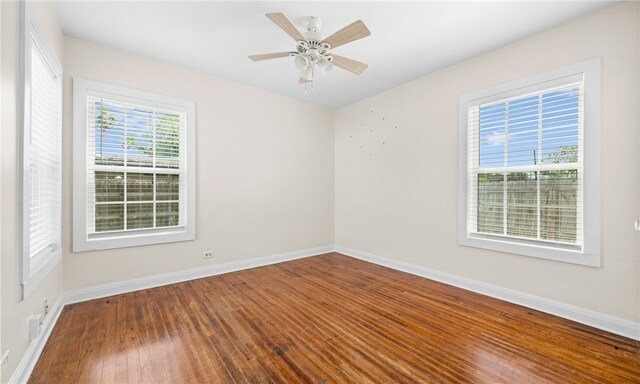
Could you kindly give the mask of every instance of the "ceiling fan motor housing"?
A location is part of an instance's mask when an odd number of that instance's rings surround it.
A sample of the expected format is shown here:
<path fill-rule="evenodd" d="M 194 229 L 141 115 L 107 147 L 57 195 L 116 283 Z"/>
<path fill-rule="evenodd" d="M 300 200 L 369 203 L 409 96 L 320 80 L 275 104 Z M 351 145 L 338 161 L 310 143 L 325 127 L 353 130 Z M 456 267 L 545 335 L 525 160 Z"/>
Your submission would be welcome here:
<path fill-rule="evenodd" d="M 298 41 L 297 48 L 298 54 L 294 62 L 295 65 L 298 70 L 305 71 L 302 75 L 303 78 L 310 77 L 312 72 L 312 68 L 320 63 L 323 69 L 323 73 L 327 72 L 327 68 L 332 59 L 328 54 L 331 47 L 328 43 L 323 42 L 326 37 L 317 31 L 321 25 L 321 18 L 314 16 L 307 16 L 304 20 L 304 25 L 306 30 L 303 34 L 307 41 Z"/>

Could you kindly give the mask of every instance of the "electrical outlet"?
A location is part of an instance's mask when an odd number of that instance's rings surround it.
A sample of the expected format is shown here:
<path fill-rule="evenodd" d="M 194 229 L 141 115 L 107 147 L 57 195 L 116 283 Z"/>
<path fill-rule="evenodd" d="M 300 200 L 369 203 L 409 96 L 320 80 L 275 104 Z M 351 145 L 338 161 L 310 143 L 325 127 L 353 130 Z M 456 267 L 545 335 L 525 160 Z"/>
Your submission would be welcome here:
<path fill-rule="evenodd" d="M 9 361 L 10 350 L 7 350 L 3 356 L 2 358 L 1 365 L 1 371 L 3 374 L 8 365 Z"/>
<path fill-rule="evenodd" d="M 213 258 L 214 254 L 213 256 L 213 251 L 211 250 L 209 251 L 205 251 L 204 254 L 203 258 Z"/>
<path fill-rule="evenodd" d="M 42 315 L 40 314 L 36 314 L 38 315 L 33 315 L 29 317 L 29 339 L 30 341 L 36 339 L 40 335 L 42 324 Z"/>

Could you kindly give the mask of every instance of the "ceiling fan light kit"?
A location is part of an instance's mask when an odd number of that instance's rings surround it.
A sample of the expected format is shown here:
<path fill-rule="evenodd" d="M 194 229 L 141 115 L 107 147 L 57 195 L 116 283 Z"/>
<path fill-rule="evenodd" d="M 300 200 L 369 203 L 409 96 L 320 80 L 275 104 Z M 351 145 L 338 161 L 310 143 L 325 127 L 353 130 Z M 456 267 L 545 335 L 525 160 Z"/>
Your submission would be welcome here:
<path fill-rule="evenodd" d="M 364 23 L 360 20 L 353 23 L 325 38 L 318 30 L 323 22 L 319 17 L 309 16 L 304 18 L 306 32 L 302 33 L 294 26 L 283 13 L 269 13 L 265 15 L 296 41 L 296 50 L 292 52 L 283 52 L 248 56 L 251 60 L 258 61 L 291 56 L 294 57 L 294 66 L 300 73 L 299 84 L 303 84 L 306 92 L 309 88 L 313 89 L 313 82 L 316 67 L 324 75 L 329 75 L 334 65 L 353 73 L 359 75 L 367 68 L 367 64 L 330 53 L 331 49 L 368 36 L 370 32 Z"/>
<path fill-rule="evenodd" d="M 326 56 L 318 61 L 318 67 L 323 75 L 325 75 L 325 76 L 329 74 L 333 68 L 332 59 L 332 57 L 327 58 Z"/>
<path fill-rule="evenodd" d="M 307 69 L 311 64 L 311 57 L 308 56 L 310 55 L 303 54 L 299 54 L 295 56 L 294 63 L 295 67 L 300 71 L 303 71 Z"/>

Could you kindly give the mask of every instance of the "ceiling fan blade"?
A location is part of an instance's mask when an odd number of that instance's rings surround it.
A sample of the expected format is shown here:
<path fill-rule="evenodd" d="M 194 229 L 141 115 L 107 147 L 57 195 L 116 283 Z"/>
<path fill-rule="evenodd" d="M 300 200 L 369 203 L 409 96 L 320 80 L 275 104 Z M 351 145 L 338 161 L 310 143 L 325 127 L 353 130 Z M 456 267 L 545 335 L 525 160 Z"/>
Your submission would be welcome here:
<path fill-rule="evenodd" d="M 329 36 L 323 42 L 329 43 L 332 49 L 337 47 L 356 40 L 369 36 L 371 33 L 364 23 L 360 20 L 358 20 Z"/>
<path fill-rule="evenodd" d="M 307 80 L 301 77 L 299 79 L 299 84 L 303 84 L 312 82 L 312 80 Z"/>
<path fill-rule="evenodd" d="M 337 66 L 348 71 L 358 75 L 362 74 L 368 67 L 368 65 L 364 63 L 351 59 L 337 55 L 331 54 L 333 57 L 332 63 Z"/>
<path fill-rule="evenodd" d="M 289 20 L 284 14 L 280 13 L 267 13 L 266 16 L 270 19 L 291 37 L 296 41 L 306 41 L 306 39 L 301 33 Z"/>
<path fill-rule="evenodd" d="M 288 57 L 290 54 L 290 52 L 280 52 L 276 53 L 272 53 L 264 54 L 252 55 L 248 57 L 253 61 L 258 61 L 272 59 L 277 58 Z"/>

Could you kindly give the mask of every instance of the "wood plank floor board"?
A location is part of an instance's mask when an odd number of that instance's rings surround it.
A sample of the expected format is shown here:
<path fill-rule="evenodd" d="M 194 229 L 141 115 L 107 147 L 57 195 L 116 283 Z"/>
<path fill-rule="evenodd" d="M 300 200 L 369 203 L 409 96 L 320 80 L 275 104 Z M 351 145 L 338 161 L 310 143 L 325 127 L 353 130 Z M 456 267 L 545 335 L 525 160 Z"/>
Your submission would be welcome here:
<path fill-rule="evenodd" d="M 316 362 L 311 359 L 309 355 L 303 354 L 296 348 L 289 348 L 291 341 L 291 332 L 276 331 L 277 327 L 271 324 L 272 334 L 283 336 L 276 339 L 271 349 L 285 360 L 290 368 L 298 376 L 307 376 L 307 372 L 311 373 L 319 371 L 317 367 L 312 369 L 310 367 L 315 366 Z M 255 303 L 261 302 L 265 303 L 269 303 L 271 317 L 279 322 L 286 320 L 286 314 L 290 313 L 290 309 L 281 307 L 281 300 L 271 300 L 272 296 L 277 294 L 269 287 L 265 287 L 265 290 L 253 290 L 244 297 L 245 300 L 249 300 Z M 300 324 L 304 324 L 304 322 L 298 322 L 291 328 L 303 333 L 307 333 L 307 329 L 300 328 Z M 307 379 L 315 382 L 325 380 L 322 378 L 312 378 L 308 377 Z M 232 284 L 236 287 L 242 287 L 246 286 L 246 282 L 242 282 L 238 284 Z M 279 315 L 284 315 L 283 319 L 279 319 Z M 303 313 L 299 307 L 296 311 Z M 277 295 L 283 295 L 279 292 Z"/>
<path fill-rule="evenodd" d="M 337 254 L 332 253 L 72 305 L 65 307 L 35 368 L 29 383 L 339 383 L 640 383 L 640 342 L 527 308 Z"/>

